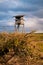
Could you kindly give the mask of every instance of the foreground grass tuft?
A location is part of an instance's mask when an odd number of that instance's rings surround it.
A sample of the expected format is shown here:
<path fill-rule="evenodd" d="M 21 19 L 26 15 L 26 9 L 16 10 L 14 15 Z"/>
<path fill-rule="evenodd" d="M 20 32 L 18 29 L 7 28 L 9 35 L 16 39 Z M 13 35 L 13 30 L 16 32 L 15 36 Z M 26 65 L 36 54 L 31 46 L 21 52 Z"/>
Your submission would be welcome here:
<path fill-rule="evenodd" d="M 4 52 L 5 48 L 7 48 L 8 50 L 13 49 L 14 52 L 15 52 L 15 55 L 22 57 L 22 58 L 26 59 L 27 61 L 30 61 L 30 63 L 35 62 L 38 63 L 38 60 L 39 62 L 42 62 L 42 59 L 43 59 L 43 34 L 40 33 L 39 35 L 38 33 L 0 33 L 0 50 L 2 50 Z M 1 57 L 1 54 L 0 57 Z M 5 53 L 6 54 L 6 53 Z M 37 61 L 37 62 L 36 61 Z M 28 62 L 27 63 L 28 63 Z"/>

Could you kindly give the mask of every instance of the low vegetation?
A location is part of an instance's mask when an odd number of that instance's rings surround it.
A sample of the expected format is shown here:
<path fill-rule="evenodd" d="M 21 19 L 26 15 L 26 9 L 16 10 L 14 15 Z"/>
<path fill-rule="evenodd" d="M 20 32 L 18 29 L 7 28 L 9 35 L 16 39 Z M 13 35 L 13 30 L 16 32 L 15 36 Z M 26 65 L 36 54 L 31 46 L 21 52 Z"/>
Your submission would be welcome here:
<path fill-rule="evenodd" d="M 30 65 L 32 65 L 32 62 L 35 65 L 36 62 L 36 65 L 37 65 L 37 63 L 39 63 L 38 65 L 43 65 L 43 33 L 0 33 L 0 57 L 3 56 L 3 54 L 1 54 L 2 53 L 1 51 L 3 51 L 4 52 L 4 54 L 8 54 L 6 53 L 5 48 L 7 48 L 7 52 L 9 52 L 10 49 L 13 49 L 15 53 L 14 55 L 17 55 L 17 56 L 24 58 L 24 62 L 26 62 L 26 63 L 30 63 Z M 25 61 L 26 59 L 27 61 Z M 40 64 L 40 63 L 42 63 Z M 28 65 L 29 65 L 29 64 Z"/>

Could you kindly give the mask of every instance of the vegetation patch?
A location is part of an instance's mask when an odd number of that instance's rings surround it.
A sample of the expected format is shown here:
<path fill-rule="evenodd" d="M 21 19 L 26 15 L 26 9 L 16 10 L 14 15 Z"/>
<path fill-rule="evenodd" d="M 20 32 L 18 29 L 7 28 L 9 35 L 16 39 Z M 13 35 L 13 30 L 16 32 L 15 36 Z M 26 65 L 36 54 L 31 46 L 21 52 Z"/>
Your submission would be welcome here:
<path fill-rule="evenodd" d="M 22 58 L 22 59 L 24 58 L 25 60 L 29 61 L 31 63 L 33 62 L 33 63 L 36 62 L 37 63 L 39 60 L 41 60 L 41 58 L 43 58 L 43 53 L 41 57 L 41 54 L 40 53 L 43 52 L 43 34 L 37 34 L 37 33 L 0 33 L 0 57 L 2 57 L 3 55 L 6 55 L 8 52 L 11 52 L 9 50 L 13 49 L 14 55 L 19 56 L 20 58 Z M 6 52 L 6 51 L 8 51 Z M 6 49 L 6 50 L 5 50 Z M 25 62 L 26 62 L 26 61 Z M 37 62 L 36 61 L 37 61 Z M 41 61 L 40 62 L 41 62 Z"/>

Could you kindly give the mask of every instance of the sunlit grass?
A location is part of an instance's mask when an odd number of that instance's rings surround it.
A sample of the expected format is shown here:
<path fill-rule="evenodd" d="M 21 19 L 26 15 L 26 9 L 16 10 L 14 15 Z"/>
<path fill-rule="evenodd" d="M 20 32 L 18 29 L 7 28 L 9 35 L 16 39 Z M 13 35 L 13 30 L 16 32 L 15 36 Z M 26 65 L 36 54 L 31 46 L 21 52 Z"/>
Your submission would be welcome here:
<path fill-rule="evenodd" d="M 35 51 L 42 52 L 43 52 L 43 34 L 33 33 L 0 33 L 0 49 L 1 47 L 3 51 L 3 48 L 7 47 L 8 49 L 13 48 L 14 50 L 16 46 L 16 49 L 18 49 L 21 54 L 21 51 L 25 53 L 25 54 L 28 53 L 26 54 L 35 53 L 33 51 L 37 52 Z M 17 53 L 16 51 L 18 50 L 16 50 L 14 51 Z M 37 48 L 38 48 L 38 49 L 37 50 Z"/>

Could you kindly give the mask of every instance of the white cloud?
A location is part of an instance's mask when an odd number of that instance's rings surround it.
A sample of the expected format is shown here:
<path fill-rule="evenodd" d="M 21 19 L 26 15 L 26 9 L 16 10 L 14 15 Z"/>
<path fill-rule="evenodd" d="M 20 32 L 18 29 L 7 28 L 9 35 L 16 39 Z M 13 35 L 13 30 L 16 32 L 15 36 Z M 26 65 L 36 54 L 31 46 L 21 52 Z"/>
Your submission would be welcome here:
<path fill-rule="evenodd" d="M 29 18 L 25 23 L 26 27 L 32 27 L 36 25 L 36 19 L 32 18 Z"/>
<path fill-rule="evenodd" d="M 14 22 L 8 22 L 7 25 L 12 26 L 14 26 Z"/>
<path fill-rule="evenodd" d="M 34 17 L 35 18 L 29 18 L 24 21 L 26 21 L 25 24 L 26 27 L 32 27 L 36 26 L 36 25 L 38 21 L 38 19 Z"/>
<path fill-rule="evenodd" d="M 43 18 L 42 18 L 32 17 L 34 18 L 29 18 L 25 20 L 26 22 L 25 23 L 25 27 L 29 30 L 36 30 L 38 32 L 43 32 Z"/>

